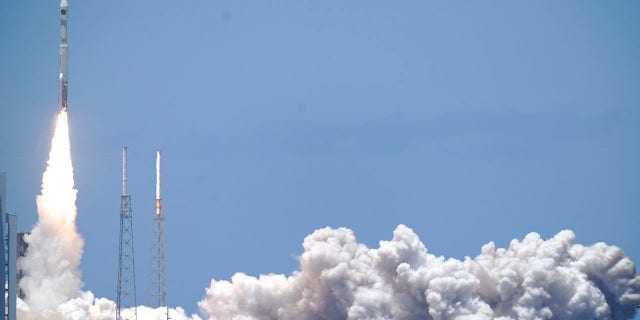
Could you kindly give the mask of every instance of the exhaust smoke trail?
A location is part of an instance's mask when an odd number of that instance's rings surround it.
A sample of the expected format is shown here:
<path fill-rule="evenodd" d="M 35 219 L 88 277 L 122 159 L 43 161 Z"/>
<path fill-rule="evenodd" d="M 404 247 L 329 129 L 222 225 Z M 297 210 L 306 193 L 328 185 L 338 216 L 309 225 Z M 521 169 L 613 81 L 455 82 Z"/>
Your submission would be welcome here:
<path fill-rule="evenodd" d="M 79 265 L 82 253 L 83 241 L 81 237 L 77 232 L 75 223 L 76 213 L 76 197 L 77 191 L 74 187 L 73 171 L 70 150 L 68 119 L 66 111 L 61 111 L 58 115 L 46 169 L 43 175 L 41 194 L 36 197 L 37 210 L 39 218 L 37 224 L 26 239 L 29 244 L 28 252 L 19 262 L 24 275 L 19 285 L 26 295 L 26 303 L 29 307 L 29 319 L 44 319 L 54 315 L 59 306 L 67 301 L 78 297 L 82 285 Z"/>

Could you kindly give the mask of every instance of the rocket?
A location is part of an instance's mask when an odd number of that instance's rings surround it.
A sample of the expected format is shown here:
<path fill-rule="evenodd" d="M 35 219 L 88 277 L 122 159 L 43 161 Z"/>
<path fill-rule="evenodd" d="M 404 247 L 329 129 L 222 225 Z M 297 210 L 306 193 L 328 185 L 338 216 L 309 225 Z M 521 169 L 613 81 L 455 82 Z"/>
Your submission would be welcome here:
<path fill-rule="evenodd" d="M 67 111 L 67 93 L 68 89 L 67 66 L 67 51 L 68 47 L 67 40 L 67 31 L 68 9 L 68 5 L 67 0 L 61 0 L 60 7 L 60 34 L 61 38 L 59 55 L 60 55 L 59 87 L 59 101 L 60 111 Z"/>

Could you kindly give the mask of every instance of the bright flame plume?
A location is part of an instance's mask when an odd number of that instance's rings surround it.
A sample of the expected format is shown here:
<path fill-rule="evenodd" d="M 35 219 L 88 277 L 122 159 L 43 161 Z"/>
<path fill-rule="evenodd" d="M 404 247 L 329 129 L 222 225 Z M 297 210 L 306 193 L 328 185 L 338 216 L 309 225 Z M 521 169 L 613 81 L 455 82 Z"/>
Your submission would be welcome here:
<path fill-rule="evenodd" d="M 77 211 L 76 206 L 76 197 L 77 191 L 74 187 L 73 169 L 71 160 L 68 119 L 67 111 L 62 111 L 58 116 L 46 170 L 43 175 L 41 195 L 38 196 L 37 201 L 40 218 L 49 218 L 54 219 L 61 225 L 75 232 L 75 220 Z M 39 210 L 42 208 L 47 210 Z"/>
<path fill-rule="evenodd" d="M 63 303 L 80 295 L 80 289 L 82 285 L 79 265 L 82 253 L 83 241 L 76 229 L 76 199 L 77 191 L 74 187 L 73 170 L 70 152 L 68 117 L 66 111 L 61 111 L 58 115 L 46 170 L 43 175 L 41 195 L 37 196 L 36 200 L 39 219 L 37 223 L 26 240 L 30 244 L 25 256 L 19 263 L 24 273 L 20 286 L 25 293 L 29 312 L 28 318 L 33 319 L 55 318 L 59 308 Z"/>

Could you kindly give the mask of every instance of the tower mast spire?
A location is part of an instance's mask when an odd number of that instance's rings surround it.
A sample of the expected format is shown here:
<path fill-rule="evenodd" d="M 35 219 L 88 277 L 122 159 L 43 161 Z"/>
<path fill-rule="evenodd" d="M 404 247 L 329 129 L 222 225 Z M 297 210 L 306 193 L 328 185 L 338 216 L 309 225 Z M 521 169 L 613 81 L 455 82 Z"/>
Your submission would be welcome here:
<path fill-rule="evenodd" d="M 160 159 L 161 155 L 159 149 L 156 152 L 156 189 L 155 208 L 152 216 L 151 249 L 149 261 L 149 275 L 147 295 L 149 306 L 158 308 L 161 307 L 166 307 L 166 314 L 168 320 L 169 318 L 167 297 L 166 274 L 166 267 L 164 213 L 162 209 L 162 200 L 160 194 Z"/>
<path fill-rule="evenodd" d="M 127 191 L 127 147 L 122 147 L 122 187 L 120 219 L 119 256 L 117 293 L 116 320 L 137 320 L 136 286 L 135 281 L 135 264 L 133 238 L 131 198 Z"/>

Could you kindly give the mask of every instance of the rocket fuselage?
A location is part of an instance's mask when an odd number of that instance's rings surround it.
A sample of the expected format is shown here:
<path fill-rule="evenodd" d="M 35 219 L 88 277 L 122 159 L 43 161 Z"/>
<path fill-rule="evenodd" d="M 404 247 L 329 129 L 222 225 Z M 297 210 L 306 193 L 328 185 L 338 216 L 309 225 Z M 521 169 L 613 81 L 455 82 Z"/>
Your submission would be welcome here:
<path fill-rule="evenodd" d="M 61 38 L 60 49 L 60 60 L 59 83 L 59 105 L 61 111 L 67 111 L 67 95 L 68 89 L 67 66 L 67 52 L 68 48 L 67 39 L 67 31 L 68 9 L 68 5 L 67 0 L 62 0 L 60 4 L 60 34 Z"/>

